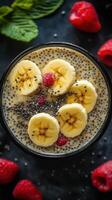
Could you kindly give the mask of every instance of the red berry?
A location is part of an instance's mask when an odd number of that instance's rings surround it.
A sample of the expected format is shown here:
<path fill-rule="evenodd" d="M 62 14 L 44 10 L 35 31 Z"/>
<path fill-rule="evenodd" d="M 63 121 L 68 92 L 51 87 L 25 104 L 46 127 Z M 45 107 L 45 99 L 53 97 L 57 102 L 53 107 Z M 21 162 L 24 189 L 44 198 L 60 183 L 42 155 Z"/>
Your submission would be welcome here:
<path fill-rule="evenodd" d="M 59 135 L 58 141 L 57 139 L 56 143 L 58 146 L 62 146 L 66 144 L 68 142 L 68 138 L 62 135 L 60 137 Z"/>
<path fill-rule="evenodd" d="M 102 62 L 110 67 L 112 67 L 112 39 L 109 39 L 108 41 L 103 44 L 100 48 L 97 53 L 99 60 L 103 61 Z"/>
<path fill-rule="evenodd" d="M 19 167 L 17 164 L 11 161 L 4 159 L 0 159 L 0 184 L 7 184 L 11 182 L 12 182 L 16 175 L 19 171 L 20 168 Z"/>
<path fill-rule="evenodd" d="M 53 85 L 55 81 L 55 75 L 54 74 L 49 72 L 50 73 L 45 73 L 43 76 L 43 82 L 44 86 L 49 87 Z"/>
<path fill-rule="evenodd" d="M 69 18 L 70 23 L 76 27 L 78 29 L 82 31 L 89 32 L 98 32 L 101 28 L 101 24 L 99 20 L 99 18 L 96 11 L 94 5 L 90 3 L 85 1 L 81 1 L 74 3 L 71 10 Z"/>
<path fill-rule="evenodd" d="M 22 180 L 18 182 L 13 191 L 13 196 L 15 199 L 22 200 L 42 200 L 42 195 L 40 191 L 38 189 L 31 181 L 27 180 Z"/>
<path fill-rule="evenodd" d="M 94 170 L 92 171 L 91 176 L 93 186 L 96 187 L 99 191 L 103 192 L 107 192 L 112 191 L 112 160 L 109 161 L 101 165 Z"/>
<path fill-rule="evenodd" d="M 46 98 L 44 96 L 40 96 L 37 98 L 37 102 L 39 106 L 43 106 L 46 102 Z"/>

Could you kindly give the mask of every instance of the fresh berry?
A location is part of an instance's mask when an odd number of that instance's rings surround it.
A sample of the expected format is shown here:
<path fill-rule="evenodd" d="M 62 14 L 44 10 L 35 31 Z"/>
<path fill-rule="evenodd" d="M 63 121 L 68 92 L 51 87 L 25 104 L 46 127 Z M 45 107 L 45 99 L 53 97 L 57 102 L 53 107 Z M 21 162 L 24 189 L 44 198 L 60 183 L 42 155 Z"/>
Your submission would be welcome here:
<path fill-rule="evenodd" d="M 100 48 L 97 53 L 99 60 L 102 61 L 102 62 L 110 67 L 112 67 L 112 39 L 109 39 L 108 41 L 103 44 Z"/>
<path fill-rule="evenodd" d="M 46 98 L 44 96 L 40 96 L 37 98 L 37 102 L 39 106 L 43 106 L 46 102 Z"/>
<path fill-rule="evenodd" d="M 13 191 L 13 196 L 15 199 L 22 200 L 42 200 L 42 195 L 40 191 L 38 189 L 31 181 L 27 180 L 22 180 L 18 182 Z"/>
<path fill-rule="evenodd" d="M 43 76 L 43 82 L 44 86 L 49 87 L 50 87 L 54 84 L 55 80 L 55 75 L 54 74 L 49 72 L 50 73 L 45 73 Z"/>
<path fill-rule="evenodd" d="M 17 164 L 11 161 L 4 159 L 0 159 L 0 184 L 6 184 L 10 183 L 14 179 L 16 175 L 19 171 L 20 168 L 19 167 Z"/>
<path fill-rule="evenodd" d="M 74 3 L 74 4 L 71 10 L 69 18 L 70 23 L 76 27 L 78 29 L 82 31 L 89 32 L 98 32 L 101 28 L 101 24 L 99 20 L 99 18 L 93 5 L 93 4 L 90 3 L 85 1 L 81 1 Z"/>
<path fill-rule="evenodd" d="M 91 177 L 93 186 L 97 188 L 99 191 L 103 192 L 107 192 L 112 191 L 112 160 L 109 161 L 101 165 L 94 170 L 92 172 Z"/>
<path fill-rule="evenodd" d="M 57 139 L 56 143 L 58 146 L 62 146 L 66 144 L 68 142 L 68 138 L 62 135 L 60 137 L 59 135 L 58 141 Z"/>

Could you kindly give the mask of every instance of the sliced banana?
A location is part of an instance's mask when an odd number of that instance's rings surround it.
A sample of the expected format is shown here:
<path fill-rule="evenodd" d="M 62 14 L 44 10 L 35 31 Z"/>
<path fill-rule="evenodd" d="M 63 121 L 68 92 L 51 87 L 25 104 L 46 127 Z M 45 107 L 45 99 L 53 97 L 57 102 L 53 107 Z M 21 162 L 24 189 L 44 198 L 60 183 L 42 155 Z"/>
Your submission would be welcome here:
<path fill-rule="evenodd" d="M 75 71 L 74 67 L 64 60 L 60 59 L 56 59 L 51 61 L 44 67 L 43 71 L 43 75 L 45 73 L 51 72 L 54 73 L 55 77 L 55 82 L 53 86 L 49 89 L 49 92 L 53 94 L 55 96 L 61 95 L 67 92 L 71 85 L 74 83 L 75 79 Z"/>
<path fill-rule="evenodd" d="M 57 118 L 59 122 L 61 131 L 63 134 L 64 135 L 67 137 L 73 138 L 81 134 L 84 129 L 85 129 L 87 122 L 87 113 L 85 109 L 81 104 L 75 103 L 73 104 L 67 104 L 63 106 L 59 109 L 57 114 Z"/>
<path fill-rule="evenodd" d="M 72 86 L 69 92 L 70 92 L 70 95 L 68 95 L 67 102 L 68 103 L 76 103 L 74 102 L 82 104 L 85 108 L 87 112 L 88 113 L 92 111 L 96 103 L 97 97 L 96 89 L 95 88 L 89 81 L 85 80 L 80 80 L 78 81 L 74 84 Z"/>
<path fill-rule="evenodd" d="M 41 71 L 40 70 L 34 62 L 27 60 L 23 60 L 16 64 L 16 65 L 12 70 L 10 76 L 10 80 L 11 84 L 16 90 L 19 95 L 28 95 L 32 93 L 37 90 L 42 81 Z"/>
<path fill-rule="evenodd" d="M 39 146 L 43 147 L 47 147 L 53 145 L 56 141 L 58 139 L 59 129 L 59 125 L 57 119 L 50 115 L 46 113 L 41 113 L 34 115 L 30 120 L 28 126 L 28 132 L 29 136 L 33 143 L 34 143 Z"/>

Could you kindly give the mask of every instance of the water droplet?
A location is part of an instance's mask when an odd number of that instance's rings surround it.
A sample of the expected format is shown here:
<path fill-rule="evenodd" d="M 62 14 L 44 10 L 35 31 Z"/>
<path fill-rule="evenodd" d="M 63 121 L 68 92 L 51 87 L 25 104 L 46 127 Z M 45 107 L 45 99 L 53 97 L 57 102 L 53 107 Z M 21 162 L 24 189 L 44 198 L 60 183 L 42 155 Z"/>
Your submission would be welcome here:
<path fill-rule="evenodd" d="M 91 160 L 91 164 L 94 164 L 96 162 L 93 160 Z"/>
<path fill-rule="evenodd" d="M 107 137 L 105 137 L 103 138 L 104 142 L 107 142 Z"/>
<path fill-rule="evenodd" d="M 28 164 L 26 161 L 24 164 L 27 168 Z"/>
<path fill-rule="evenodd" d="M 107 160 L 107 157 L 105 156 L 102 158 L 105 160 Z"/>
<path fill-rule="evenodd" d="M 53 35 L 54 38 L 57 38 L 58 36 L 57 32 L 56 34 L 55 32 Z"/>
<path fill-rule="evenodd" d="M 89 186 L 85 186 L 85 190 L 89 190 L 90 189 Z"/>
<path fill-rule="evenodd" d="M 55 170 L 52 170 L 51 173 L 52 178 L 53 177 L 55 172 Z"/>
<path fill-rule="evenodd" d="M 103 152 L 102 154 L 102 151 L 99 151 L 97 155 L 98 157 L 102 156 Z"/>
<path fill-rule="evenodd" d="M 14 160 L 15 161 L 17 162 L 18 160 L 19 159 L 15 157 Z"/>
<path fill-rule="evenodd" d="M 58 197 L 57 200 L 61 200 L 61 197 Z"/>
<path fill-rule="evenodd" d="M 85 174 L 85 178 L 88 178 L 88 174 Z"/>
<path fill-rule="evenodd" d="M 96 155 L 95 154 L 95 152 L 92 152 L 92 156 Z"/>
<path fill-rule="evenodd" d="M 85 189 L 83 188 L 82 187 L 81 192 L 85 192 Z"/>
<path fill-rule="evenodd" d="M 61 15 L 65 15 L 66 13 L 66 11 L 64 9 L 61 13 Z"/>
<path fill-rule="evenodd" d="M 10 151 L 10 146 L 9 145 L 5 145 L 4 148 L 5 150 Z"/>

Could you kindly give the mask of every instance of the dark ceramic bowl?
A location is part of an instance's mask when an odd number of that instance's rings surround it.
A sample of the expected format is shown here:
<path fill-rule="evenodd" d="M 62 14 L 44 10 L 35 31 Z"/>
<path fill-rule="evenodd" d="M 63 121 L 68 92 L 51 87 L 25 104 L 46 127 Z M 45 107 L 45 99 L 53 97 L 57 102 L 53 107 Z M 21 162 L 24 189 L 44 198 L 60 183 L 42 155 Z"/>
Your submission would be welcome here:
<path fill-rule="evenodd" d="M 22 147 L 25 150 L 34 154 L 45 157 L 51 157 L 56 158 L 65 157 L 78 154 L 86 149 L 99 139 L 100 137 L 105 131 L 109 124 L 111 117 L 112 98 L 111 87 L 110 89 L 111 84 L 111 80 L 109 76 L 105 70 L 103 66 L 102 66 L 96 61 L 94 57 L 90 55 L 87 51 L 78 46 L 72 44 L 64 43 L 49 43 L 47 44 L 40 45 L 38 46 L 32 47 L 19 54 L 10 64 L 7 71 L 5 73 L 2 78 L 0 85 L 0 96 L 1 94 L 0 103 L 0 110 L 1 122 L 2 126 L 6 129 L 7 134 L 11 133 L 10 134 L 16 143 Z M 102 107 L 101 111 L 102 113 L 103 106 L 102 101 L 106 99 L 107 101 L 107 111 L 106 111 L 104 120 L 102 123 L 98 124 L 99 128 L 99 129 L 95 134 L 94 130 L 92 136 L 90 132 L 88 133 L 87 134 L 87 130 L 80 136 L 74 139 L 75 143 L 71 142 L 68 146 L 64 147 L 61 147 L 61 151 L 57 146 L 54 151 L 54 149 L 49 149 L 51 148 L 46 149 L 35 147 L 30 141 L 28 145 L 24 143 L 11 131 L 5 118 L 2 99 L 3 95 L 4 87 L 7 77 L 11 70 L 15 65 L 18 61 L 24 58 L 27 58 L 27 55 L 31 54 L 33 52 L 40 52 L 40 57 L 45 52 L 42 50 L 47 48 L 50 48 L 51 50 L 47 52 L 49 53 L 52 60 L 52 52 L 54 52 L 53 48 L 58 48 L 58 49 L 55 54 L 61 58 L 61 56 L 69 61 L 73 62 L 77 62 L 74 60 L 77 59 L 78 67 L 76 71 L 77 73 L 78 69 L 80 74 L 80 67 L 87 63 L 86 62 L 92 65 L 93 65 L 93 72 L 97 73 L 98 70 L 99 75 L 97 76 L 93 73 L 92 74 L 93 77 L 96 82 L 96 86 L 100 91 L 99 100 L 98 99 L 99 106 L 97 105 L 95 109 L 96 109 L 98 113 L 95 118 L 96 122 L 96 123 L 100 122 L 100 111 L 98 107 Z M 101 87 L 101 82 L 97 82 L 101 80 L 101 78 L 104 83 L 102 90 L 100 90 Z M 94 117 L 96 111 L 94 110 L 92 115 L 94 115 L 92 117 Z M 37 56 L 34 56 L 34 60 L 32 59 L 34 62 Z M 86 71 L 87 70 L 83 66 L 82 69 Z M 85 144 L 81 144 L 81 141 L 87 141 L 83 143 Z M 87 71 L 87 75 L 89 75 L 90 71 Z M 91 69 L 87 69 L 91 71 L 92 71 L 92 67 Z M 91 113 L 89 116 L 91 119 Z M 81 63 L 80 59 L 82 59 Z M 87 137 L 89 137 L 88 141 Z M 77 147 L 77 143 L 78 141 L 78 145 Z M 85 77 L 83 78 L 86 78 L 86 74 Z"/>

